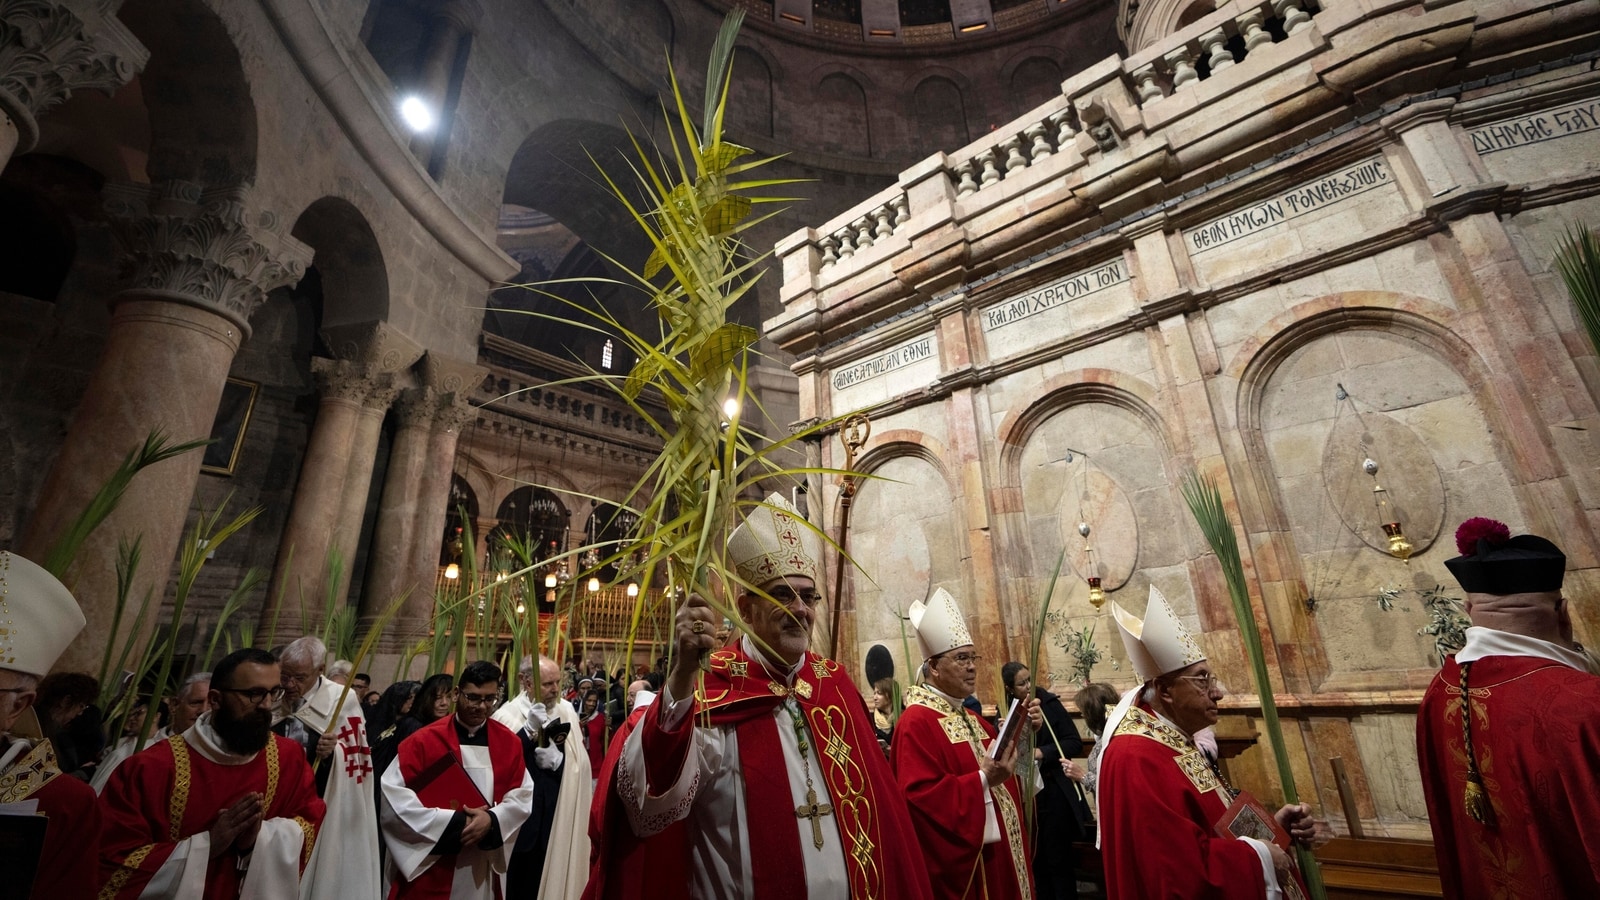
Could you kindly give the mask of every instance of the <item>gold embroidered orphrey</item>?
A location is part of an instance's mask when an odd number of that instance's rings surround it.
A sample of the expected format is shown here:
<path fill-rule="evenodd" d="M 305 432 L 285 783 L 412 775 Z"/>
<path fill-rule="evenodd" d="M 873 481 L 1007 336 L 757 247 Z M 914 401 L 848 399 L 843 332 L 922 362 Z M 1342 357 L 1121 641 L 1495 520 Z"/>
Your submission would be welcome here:
<path fill-rule="evenodd" d="M 1135 706 L 1130 706 L 1114 736 L 1132 735 L 1147 738 L 1161 744 L 1175 752 L 1174 760 L 1179 769 L 1188 777 L 1195 788 L 1203 793 L 1209 791 L 1223 792 L 1225 802 L 1231 804 L 1232 796 L 1226 796 L 1225 787 L 1199 749 L 1189 737 L 1176 728 Z"/>
<path fill-rule="evenodd" d="M 922 706 L 940 715 L 939 723 L 952 744 L 966 741 L 980 765 L 986 752 L 979 737 L 980 731 L 972 722 L 970 712 L 963 707 L 958 709 L 930 689 L 922 685 L 915 685 L 906 694 L 907 705 Z M 1028 864 L 1022 841 L 1021 819 L 1009 793 L 1002 784 L 990 788 L 995 808 L 1006 834 L 1016 879 L 1022 900 L 1031 900 Z M 956 736 L 958 730 L 963 732 L 959 741 Z"/>
<path fill-rule="evenodd" d="M 0 804 L 22 801 L 61 774 L 51 743 L 47 740 L 41 740 L 12 764 L 0 778 Z"/>

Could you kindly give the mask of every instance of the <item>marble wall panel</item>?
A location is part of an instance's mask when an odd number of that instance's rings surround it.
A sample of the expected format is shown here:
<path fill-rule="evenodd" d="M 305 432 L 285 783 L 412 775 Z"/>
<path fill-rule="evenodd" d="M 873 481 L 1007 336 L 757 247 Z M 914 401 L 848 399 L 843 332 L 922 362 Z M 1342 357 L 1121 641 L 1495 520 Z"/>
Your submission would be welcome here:
<path fill-rule="evenodd" d="M 1427 822 L 1427 813 L 1416 756 L 1415 716 L 1410 714 L 1372 714 L 1354 717 L 1352 728 L 1363 763 L 1378 821 L 1384 834 L 1391 837 L 1432 839 Z"/>

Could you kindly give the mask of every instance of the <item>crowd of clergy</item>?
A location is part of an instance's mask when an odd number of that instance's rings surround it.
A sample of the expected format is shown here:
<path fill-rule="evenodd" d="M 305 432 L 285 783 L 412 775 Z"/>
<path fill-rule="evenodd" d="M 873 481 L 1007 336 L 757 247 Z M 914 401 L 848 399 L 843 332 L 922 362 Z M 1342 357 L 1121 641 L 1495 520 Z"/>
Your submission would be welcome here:
<path fill-rule="evenodd" d="M 1100 876 L 1082 887 L 1114 899 L 1308 897 L 1301 857 L 1333 831 L 1304 804 L 1271 809 L 1229 783 L 1211 733 L 1224 692 L 1206 653 L 1154 587 L 1142 618 L 1112 606 L 1137 685 L 1088 685 L 1067 699 L 1034 684 L 1027 666 L 981 659 L 957 600 L 941 588 L 908 610 L 920 663 L 905 692 L 880 680 L 866 700 L 851 674 L 810 647 L 820 604 L 821 539 L 775 494 L 730 536 L 726 555 L 746 586 L 734 600 L 742 624 L 730 636 L 715 606 L 691 593 L 674 613 L 674 651 L 657 672 L 628 684 L 530 656 L 511 674 L 486 661 L 378 693 L 310 636 L 274 651 L 239 649 L 165 699 L 165 724 L 141 742 L 137 718 L 95 759 L 72 727 L 97 691 L 92 678 L 48 673 L 86 621 L 69 590 L 31 560 L 0 552 L 0 847 L 8 848 L 2 897 L 371 900 L 382 898 L 789 900 L 795 898 L 1044 900 L 1080 896 L 1076 853 L 1098 852 Z M 1459 556 L 1446 563 L 1466 594 L 1467 641 L 1432 680 L 1418 713 L 1417 754 L 1446 898 L 1600 898 L 1600 672 L 1573 636 L 1563 554 L 1551 541 L 1472 518 L 1456 533 Z M 998 674 L 1007 691 L 987 717 L 974 694 Z M 1071 700 L 1089 731 L 1086 741 L 1063 699 Z"/>

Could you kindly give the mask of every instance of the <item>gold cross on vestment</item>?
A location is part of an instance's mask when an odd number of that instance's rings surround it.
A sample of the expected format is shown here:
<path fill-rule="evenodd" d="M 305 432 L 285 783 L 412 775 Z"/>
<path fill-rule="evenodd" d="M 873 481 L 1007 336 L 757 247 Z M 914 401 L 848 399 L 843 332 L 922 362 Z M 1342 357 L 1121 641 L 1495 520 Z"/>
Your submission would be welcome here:
<path fill-rule="evenodd" d="M 810 818 L 815 848 L 819 850 L 824 846 L 820 817 L 832 814 L 834 810 L 830 804 L 817 804 L 818 798 L 814 788 L 808 788 L 806 797 L 807 803 L 797 807 L 795 811 L 798 818 Z"/>

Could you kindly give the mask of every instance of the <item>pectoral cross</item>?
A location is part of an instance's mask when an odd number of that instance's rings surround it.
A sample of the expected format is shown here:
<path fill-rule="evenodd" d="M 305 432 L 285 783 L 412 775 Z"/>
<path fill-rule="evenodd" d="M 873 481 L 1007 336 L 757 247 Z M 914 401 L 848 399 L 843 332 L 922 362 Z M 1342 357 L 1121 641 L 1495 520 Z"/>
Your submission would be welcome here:
<path fill-rule="evenodd" d="M 818 798 L 814 788 L 808 788 L 806 797 L 807 803 L 797 807 L 795 811 L 798 818 L 810 818 L 815 849 L 821 850 L 824 845 L 820 817 L 832 814 L 834 810 L 830 804 L 817 804 Z"/>

